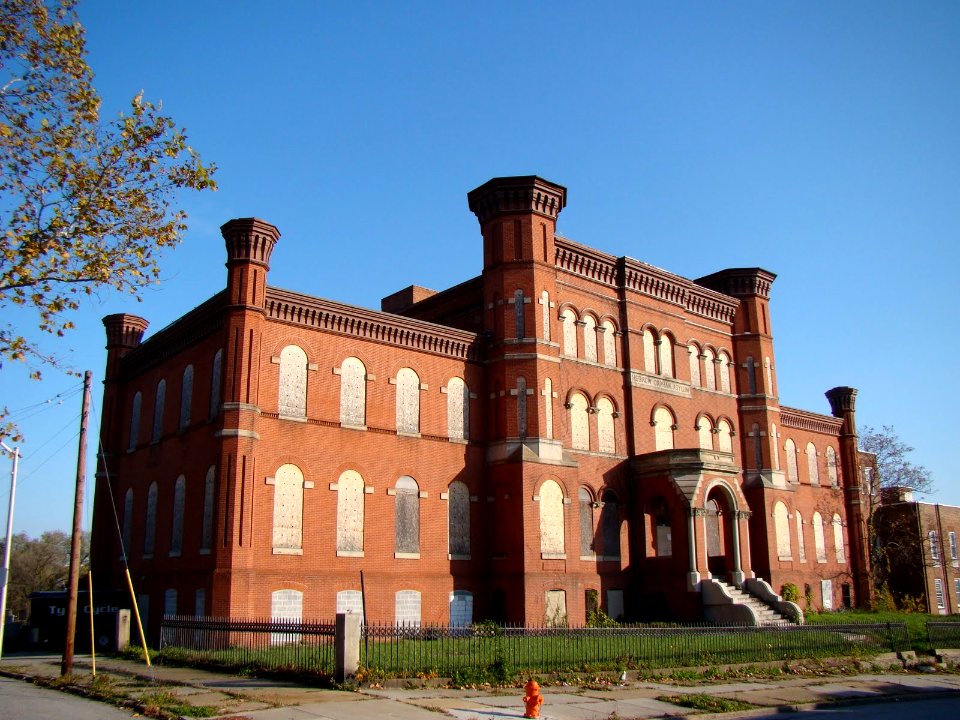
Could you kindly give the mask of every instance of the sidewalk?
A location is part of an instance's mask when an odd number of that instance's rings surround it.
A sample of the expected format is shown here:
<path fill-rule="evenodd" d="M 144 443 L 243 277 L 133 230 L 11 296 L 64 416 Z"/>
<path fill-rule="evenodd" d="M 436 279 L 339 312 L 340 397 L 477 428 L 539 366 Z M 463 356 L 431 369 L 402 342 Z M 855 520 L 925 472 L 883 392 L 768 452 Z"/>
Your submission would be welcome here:
<path fill-rule="evenodd" d="M 421 687 L 364 688 L 358 691 L 328 690 L 280 680 L 241 677 L 190 668 L 152 666 L 125 660 L 105 659 L 97 661 L 98 683 L 91 685 L 89 656 L 76 657 L 74 691 L 101 690 L 139 702 L 131 707 L 142 712 L 147 705 L 169 706 L 162 716 L 175 717 L 183 713 L 175 705 L 207 706 L 220 717 L 237 720 L 377 720 L 388 717 L 400 720 L 440 720 L 444 715 L 462 720 L 502 720 L 523 717 L 522 688 L 488 689 L 456 689 Z M 876 673 L 853 676 L 790 676 L 737 682 L 686 684 L 629 679 L 624 684 L 581 686 L 544 686 L 543 720 L 599 720 L 683 716 L 703 712 L 657 699 L 669 696 L 700 695 L 746 702 L 764 710 L 811 708 L 828 704 L 956 695 L 960 700 L 960 674 L 933 671 Z M 53 680 L 59 676 L 59 656 L 13 656 L 0 661 L 0 675 Z"/>

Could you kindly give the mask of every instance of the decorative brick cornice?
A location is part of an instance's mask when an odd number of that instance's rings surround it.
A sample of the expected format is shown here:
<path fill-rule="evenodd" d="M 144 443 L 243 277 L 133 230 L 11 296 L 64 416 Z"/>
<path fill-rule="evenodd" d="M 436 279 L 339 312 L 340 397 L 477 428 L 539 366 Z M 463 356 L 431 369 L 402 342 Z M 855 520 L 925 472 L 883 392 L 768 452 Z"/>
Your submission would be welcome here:
<path fill-rule="evenodd" d="M 838 436 L 841 431 L 843 421 L 839 419 L 825 415 L 810 412 L 798 409 L 780 406 L 781 427 L 791 428 Z"/>
<path fill-rule="evenodd" d="M 581 245 L 558 235 L 555 240 L 556 248 L 556 266 L 561 270 L 611 287 L 622 288 L 675 305 L 692 314 L 731 324 L 739 305 L 738 301 L 720 292 L 703 287 L 690 280 L 645 263 L 626 257 L 618 258 Z"/>
<path fill-rule="evenodd" d="M 266 314 L 268 319 L 318 329 L 339 335 L 353 337 L 421 352 L 425 352 L 466 361 L 478 361 L 480 357 L 479 335 L 411 318 L 365 309 L 276 288 L 268 287 L 266 291 Z"/>
<path fill-rule="evenodd" d="M 107 335 L 107 347 L 134 348 L 141 343 L 143 335 L 149 324 L 146 319 L 133 314 L 111 314 L 102 319 Z"/>
<path fill-rule="evenodd" d="M 566 204 L 566 188 L 536 176 L 496 177 L 467 194 L 469 208 L 477 217 L 481 224 L 498 215 L 518 213 L 536 213 L 555 220 Z"/>
<path fill-rule="evenodd" d="M 695 282 L 700 285 L 734 297 L 757 296 L 764 298 L 769 298 L 769 292 L 776 275 L 761 268 L 733 268 L 724 270 L 699 278 Z"/>
<path fill-rule="evenodd" d="M 162 362 L 223 328 L 223 315 L 222 311 L 226 304 L 226 291 L 224 290 L 209 299 L 169 325 L 160 330 L 127 354 L 121 361 L 122 374 L 127 377 L 138 374 L 149 368 Z"/>

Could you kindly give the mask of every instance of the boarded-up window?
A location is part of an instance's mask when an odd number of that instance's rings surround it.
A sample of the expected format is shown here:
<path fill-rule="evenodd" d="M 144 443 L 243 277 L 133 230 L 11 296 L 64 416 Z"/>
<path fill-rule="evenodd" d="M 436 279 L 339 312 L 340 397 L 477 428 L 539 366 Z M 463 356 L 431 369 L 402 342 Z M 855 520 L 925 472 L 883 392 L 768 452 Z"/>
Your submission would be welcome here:
<path fill-rule="evenodd" d="M 612 367 L 617 366 L 616 349 L 616 341 L 615 328 L 613 324 L 610 320 L 604 320 L 601 326 L 602 330 L 603 350 L 603 361 L 605 365 Z"/>
<path fill-rule="evenodd" d="M 614 419 L 613 415 L 614 411 L 613 405 L 609 398 L 601 397 L 597 402 L 598 451 L 608 453 L 614 453 L 616 450 L 615 444 Z"/>
<path fill-rule="evenodd" d="M 366 373 L 364 364 L 358 359 L 354 357 L 349 357 L 344 360 L 340 369 L 340 421 L 342 425 L 362 428 L 365 424 L 365 405 Z"/>
<path fill-rule="evenodd" d="M 697 420 L 698 444 L 701 449 L 713 450 L 713 440 L 712 423 L 709 417 L 705 415 L 701 415 Z"/>
<path fill-rule="evenodd" d="M 660 334 L 658 349 L 659 361 L 659 374 L 666 377 L 675 377 L 673 359 L 673 340 L 668 334 Z"/>
<path fill-rule="evenodd" d="M 155 551 L 156 529 L 156 520 L 158 497 L 158 488 L 156 482 L 152 482 L 148 489 L 144 533 L 144 546 L 143 553 L 145 557 L 152 557 Z"/>
<path fill-rule="evenodd" d="M 841 564 L 845 562 L 844 537 L 843 534 L 842 522 L 839 514 L 835 513 L 832 518 L 833 536 L 836 562 Z"/>
<path fill-rule="evenodd" d="M 134 494 L 132 487 L 126 491 L 124 498 L 122 534 L 123 549 L 124 553 L 129 553 L 131 544 L 132 533 L 133 511 Z"/>
<path fill-rule="evenodd" d="M 599 528 L 602 545 L 602 555 L 609 559 L 618 559 L 620 555 L 620 515 L 617 495 L 612 490 L 606 490 L 602 495 L 602 504 L 600 512 Z"/>
<path fill-rule="evenodd" d="M 797 453 L 795 444 L 792 439 L 787 439 L 784 444 L 784 449 L 786 457 L 787 467 L 787 478 L 789 482 L 798 483 Z"/>
<path fill-rule="evenodd" d="M 343 590 L 336 593 L 336 614 L 354 614 L 363 615 L 363 598 L 361 590 Z"/>
<path fill-rule="evenodd" d="M 809 481 L 811 485 L 819 485 L 819 472 L 816 447 L 813 443 L 807 443 L 806 450 L 807 465 Z"/>
<path fill-rule="evenodd" d="M 709 348 L 704 348 L 703 352 L 704 368 L 704 375 L 705 385 L 708 390 L 716 390 L 716 379 L 715 356 L 713 350 Z"/>
<path fill-rule="evenodd" d="M 567 624 L 567 618 L 566 595 L 564 590 L 550 590 L 545 592 L 545 625 L 548 627 L 565 627 Z"/>
<path fill-rule="evenodd" d="M 303 604 L 303 592 L 291 589 L 283 589 L 271 592 L 271 619 L 275 621 L 290 621 L 297 622 L 302 620 Z M 291 632 L 271 633 L 271 644 L 276 645 L 300 643 L 302 639 L 302 634 Z"/>
<path fill-rule="evenodd" d="M 138 440 L 140 419 L 141 415 L 142 395 L 139 391 L 135 395 L 132 403 L 130 423 L 128 450 L 135 450 Z"/>
<path fill-rule="evenodd" d="M 658 557 L 668 557 L 672 555 L 672 532 L 670 515 L 665 501 L 662 497 L 658 497 L 651 503 L 650 510 L 651 533 L 654 545 L 654 554 Z"/>
<path fill-rule="evenodd" d="M 173 499 L 171 536 L 169 555 L 173 557 L 179 556 L 182 552 L 185 504 L 185 498 L 186 484 L 185 477 L 182 475 L 177 478 L 175 483 Z"/>
<path fill-rule="evenodd" d="M 818 563 L 826 563 L 826 553 L 824 535 L 824 525 L 822 517 L 819 512 L 814 512 L 812 519 L 812 523 L 814 535 L 816 557 Z"/>
<path fill-rule="evenodd" d="M 294 344 L 283 348 L 280 354 L 279 377 L 279 414 L 283 416 L 298 418 L 306 417 L 307 377 L 307 356 L 304 350 Z"/>
<path fill-rule="evenodd" d="M 718 363 L 717 370 L 719 377 L 719 384 L 722 391 L 727 393 L 731 392 L 730 369 L 730 359 L 726 352 L 721 351 L 718 355 Z"/>
<path fill-rule="evenodd" d="M 449 554 L 454 557 L 467 557 L 471 554 L 470 533 L 470 502 L 469 489 L 465 483 L 458 481 L 453 481 L 449 487 L 448 494 L 448 530 Z"/>
<path fill-rule="evenodd" d="M 195 591 L 194 614 L 197 617 L 201 617 L 206 615 L 206 592 L 204 588 L 200 588 Z"/>
<path fill-rule="evenodd" d="M 191 412 L 194 370 L 193 365 L 188 365 L 185 369 L 182 376 L 180 406 L 180 413 L 178 426 L 179 430 L 184 430 L 189 426 L 191 419 Z"/>
<path fill-rule="evenodd" d="M 447 407 L 448 437 L 452 440 L 467 440 L 469 436 L 469 389 L 463 379 L 456 377 L 452 377 L 447 384 Z"/>
<path fill-rule="evenodd" d="M 732 441 L 732 428 L 728 420 L 722 419 L 717 422 L 717 431 L 719 450 L 726 452 L 733 452 Z"/>
<path fill-rule="evenodd" d="M 688 350 L 691 385 L 694 387 L 701 387 L 700 350 L 696 345 L 689 345 Z"/>
<path fill-rule="evenodd" d="M 518 339 L 525 337 L 525 311 L 524 294 L 521 289 L 517 289 L 514 294 L 515 336 Z"/>
<path fill-rule="evenodd" d="M 656 374 L 656 345 L 654 335 L 650 328 L 645 328 L 642 337 L 643 351 L 644 371 L 652 374 Z"/>
<path fill-rule="evenodd" d="M 219 414 L 222 370 L 222 348 L 216 352 L 214 357 L 211 372 L 211 381 L 209 411 L 209 418 L 213 419 Z"/>
<path fill-rule="evenodd" d="M 463 590 L 457 590 L 450 593 L 449 600 L 449 621 L 451 627 L 467 627 L 471 625 L 473 620 L 473 593 Z"/>
<path fill-rule="evenodd" d="M 277 470 L 274 480 L 274 502 L 272 543 L 274 550 L 298 550 L 302 548 L 303 499 L 304 479 L 301 471 L 296 465 L 285 464 Z"/>
<path fill-rule="evenodd" d="M 153 428 L 151 438 L 151 442 L 155 443 L 159 441 L 162 435 L 163 429 L 163 419 L 165 408 L 165 398 L 166 384 L 163 378 L 157 384 L 155 399 L 153 423 Z"/>
<path fill-rule="evenodd" d="M 585 359 L 595 362 L 598 360 L 597 349 L 597 340 L 596 321 L 591 315 L 585 315 L 583 320 L 584 324 L 583 330 L 584 342 L 584 355 Z"/>
<path fill-rule="evenodd" d="M 580 487 L 578 493 L 579 535 L 580 555 L 583 557 L 591 557 L 594 553 L 593 499 L 588 488 Z"/>
<path fill-rule="evenodd" d="M 420 385 L 419 377 L 416 372 L 409 368 L 403 368 L 398 371 L 396 379 L 396 424 L 397 432 L 413 434 L 419 433 L 419 417 L 420 409 L 419 405 Z"/>
<path fill-rule="evenodd" d="M 587 409 L 588 405 L 586 397 L 580 393 L 574 393 L 570 399 L 571 445 L 573 449 L 589 450 L 589 429 Z"/>
<path fill-rule="evenodd" d="M 623 590 L 615 589 L 610 589 L 606 591 L 606 611 L 608 616 L 615 620 L 621 620 L 624 613 L 624 603 Z"/>
<path fill-rule="evenodd" d="M 831 446 L 827 446 L 825 453 L 828 479 L 832 487 L 838 487 L 839 481 L 839 477 L 837 465 L 837 459 L 835 450 Z"/>
<path fill-rule="evenodd" d="M 564 533 L 563 493 L 558 483 L 552 480 L 546 480 L 540 490 L 539 500 L 540 522 L 540 537 L 541 553 L 545 555 L 561 555 L 565 552 Z"/>
<path fill-rule="evenodd" d="M 573 313 L 569 308 L 562 312 L 560 316 L 563 332 L 563 355 L 570 357 L 577 357 L 577 337 L 575 321 Z"/>
<path fill-rule="evenodd" d="M 421 592 L 413 590 L 401 590 L 395 593 L 395 621 L 397 625 L 413 626 L 418 627 L 421 622 Z"/>
<path fill-rule="evenodd" d="M 213 528 L 215 493 L 215 466 L 211 466 L 207 471 L 204 484 L 204 494 L 202 524 L 201 543 L 200 550 L 202 554 L 211 551 L 213 540 Z"/>
<path fill-rule="evenodd" d="M 791 559 L 791 546 L 789 520 L 787 508 L 782 502 L 779 501 L 774 504 L 773 513 L 776 538 L 777 554 L 779 559 Z"/>
<path fill-rule="evenodd" d="M 795 515 L 798 550 L 799 562 L 806 562 L 805 543 L 803 525 L 802 513 L 796 512 Z"/>
<path fill-rule="evenodd" d="M 419 538 L 420 520 L 419 487 L 416 481 L 412 477 L 403 476 L 398 479 L 396 486 L 395 505 L 395 553 L 410 554 L 418 554 L 420 550 Z"/>
<path fill-rule="evenodd" d="M 664 450 L 673 449 L 674 446 L 673 433 L 674 418 L 671 412 L 666 408 L 661 406 L 654 412 L 655 438 L 655 450 Z"/>
<path fill-rule="evenodd" d="M 174 616 L 177 614 L 178 602 L 178 594 L 176 589 L 171 588 L 164 591 L 164 616 Z"/>
<path fill-rule="evenodd" d="M 337 485 L 337 551 L 341 553 L 361 553 L 363 549 L 364 521 L 364 481 L 357 471 L 347 470 L 340 475 Z"/>

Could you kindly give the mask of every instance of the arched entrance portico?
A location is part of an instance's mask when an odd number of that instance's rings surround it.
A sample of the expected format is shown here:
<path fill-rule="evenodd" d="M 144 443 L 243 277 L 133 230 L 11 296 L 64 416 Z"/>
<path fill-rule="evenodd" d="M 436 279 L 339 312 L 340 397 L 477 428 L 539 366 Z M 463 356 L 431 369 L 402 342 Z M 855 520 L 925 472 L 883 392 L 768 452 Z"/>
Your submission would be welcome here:
<path fill-rule="evenodd" d="M 722 482 L 717 480 L 707 491 L 704 502 L 703 527 L 708 572 L 711 577 L 738 585 L 742 583 L 744 575 L 741 563 L 739 522 L 741 514 L 738 510 L 735 494 Z"/>

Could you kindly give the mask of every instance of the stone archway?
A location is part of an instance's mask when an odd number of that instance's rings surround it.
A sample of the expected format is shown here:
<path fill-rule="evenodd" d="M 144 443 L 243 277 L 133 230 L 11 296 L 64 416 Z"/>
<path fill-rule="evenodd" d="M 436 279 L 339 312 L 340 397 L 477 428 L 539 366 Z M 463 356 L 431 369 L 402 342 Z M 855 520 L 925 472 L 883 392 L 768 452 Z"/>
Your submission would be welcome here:
<path fill-rule="evenodd" d="M 735 527 L 737 513 L 734 501 L 725 487 L 718 484 L 709 490 L 705 500 L 704 529 L 708 569 L 712 577 L 724 580 L 732 573 L 740 570 L 739 555 L 737 551 L 738 534 Z"/>

